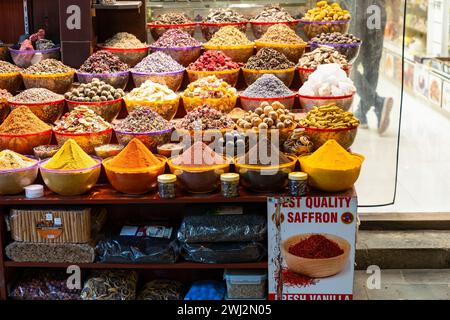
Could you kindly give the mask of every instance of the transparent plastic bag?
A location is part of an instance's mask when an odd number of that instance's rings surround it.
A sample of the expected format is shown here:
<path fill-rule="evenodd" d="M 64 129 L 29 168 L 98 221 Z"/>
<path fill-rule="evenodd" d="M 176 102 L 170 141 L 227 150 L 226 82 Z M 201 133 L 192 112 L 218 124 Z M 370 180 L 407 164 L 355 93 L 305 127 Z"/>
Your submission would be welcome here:
<path fill-rule="evenodd" d="M 193 215 L 185 217 L 178 232 L 178 240 L 181 242 L 193 243 L 206 242 L 232 242 L 255 241 L 262 241 L 266 239 L 267 229 L 267 224 L 266 217 L 262 215 L 252 214 L 246 214 L 244 215 Z"/>
<path fill-rule="evenodd" d="M 266 255 L 266 249 L 260 242 L 230 242 L 228 243 L 214 243 L 192 244 L 185 243 L 182 247 L 182 253 L 185 260 L 194 262 L 205 263 L 236 263 L 257 262 L 262 260 Z"/>

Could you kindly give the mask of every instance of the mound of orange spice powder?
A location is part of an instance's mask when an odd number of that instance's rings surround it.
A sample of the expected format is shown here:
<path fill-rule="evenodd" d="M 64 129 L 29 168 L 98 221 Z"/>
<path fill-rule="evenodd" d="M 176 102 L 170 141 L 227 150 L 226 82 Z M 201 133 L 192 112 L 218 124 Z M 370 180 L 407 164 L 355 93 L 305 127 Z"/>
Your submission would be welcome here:
<path fill-rule="evenodd" d="M 128 145 L 115 157 L 109 161 L 109 166 L 117 170 L 124 171 L 130 171 L 147 168 L 153 166 L 161 164 L 161 161 L 138 139 L 135 138 L 128 143 Z"/>

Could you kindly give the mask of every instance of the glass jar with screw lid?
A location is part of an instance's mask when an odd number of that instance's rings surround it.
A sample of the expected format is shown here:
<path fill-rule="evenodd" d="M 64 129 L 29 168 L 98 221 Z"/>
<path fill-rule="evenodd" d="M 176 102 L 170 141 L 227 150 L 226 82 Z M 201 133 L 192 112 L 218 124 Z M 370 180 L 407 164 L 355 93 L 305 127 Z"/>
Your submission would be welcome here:
<path fill-rule="evenodd" d="M 158 180 L 159 192 L 160 198 L 167 199 L 171 199 L 176 197 L 176 182 L 177 178 L 176 175 L 170 174 L 164 174 L 158 176 Z"/>
<path fill-rule="evenodd" d="M 298 197 L 306 195 L 308 192 L 308 188 L 307 184 L 308 176 L 306 173 L 302 172 L 293 172 L 288 175 L 289 183 L 289 192 L 290 196 L 294 197 Z"/>
<path fill-rule="evenodd" d="M 239 174 L 235 173 L 225 173 L 220 176 L 221 182 L 221 187 L 222 195 L 227 198 L 236 197 L 240 196 L 239 195 L 239 178 L 240 178 Z"/>

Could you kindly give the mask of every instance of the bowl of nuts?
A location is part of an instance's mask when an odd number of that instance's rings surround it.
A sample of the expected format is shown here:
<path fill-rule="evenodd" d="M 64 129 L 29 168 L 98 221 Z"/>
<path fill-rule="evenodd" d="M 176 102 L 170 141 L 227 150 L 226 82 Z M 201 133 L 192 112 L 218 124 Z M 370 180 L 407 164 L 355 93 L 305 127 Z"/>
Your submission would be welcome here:
<path fill-rule="evenodd" d="M 308 39 L 311 39 L 323 33 L 333 33 L 335 32 L 344 33 L 348 32 L 350 25 L 350 20 L 323 21 L 313 21 L 301 20 L 300 23 L 303 24 L 303 29 L 305 34 Z"/>
<path fill-rule="evenodd" d="M 318 149 L 329 140 L 334 139 L 345 149 L 349 149 L 352 145 L 356 137 L 358 128 L 360 123 L 358 119 L 350 112 L 343 110 L 335 104 L 332 103 L 327 105 L 315 107 L 307 113 L 306 117 L 300 121 L 300 127 L 305 129 L 306 134 L 314 145 L 314 149 Z"/>
<path fill-rule="evenodd" d="M 283 97 L 269 98 L 249 97 L 241 95 L 240 96 L 241 107 L 246 111 L 254 111 L 261 106 L 261 103 L 265 101 L 271 103 L 276 101 L 284 105 L 285 108 L 291 110 L 293 108 L 297 94 L 293 94 L 293 95 Z"/>
<path fill-rule="evenodd" d="M 311 50 L 314 50 L 321 46 L 327 46 L 333 48 L 341 54 L 346 57 L 348 63 L 353 63 L 357 58 L 361 49 L 362 41 L 358 38 L 351 34 L 344 34 L 337 32 L 332 33 L 323 33 L 311 39 L 309 43 Z"/>
<path fill-rule="evenodd" d="M 237 127 L 239 132 L 243 132 L 249 135 L 266 136 L 271 140 L 278 138 L 280 144 L 284 143 L 292 131 L 297 127 L 297 123 L 295 119 L 295 115 L 288 110 L 284 105 L 277 101 L 276 101 L 271 104 L 267 101 L 263 101 L 258 109 L 257 107 L 254 112 L 252 111 L 247 112 L 243 118 L 237 121 Z"/>
<path fill-rule="evenodd" d="M 94 79 L 98 79 L 110 85 L 115 88 L 119 88 L 124 90 L 128 83 L 129 79 L 129 71 L 122 71 L 124 72 L 110 73 L 98 74 L 94 74 L 78 72 L 76 74 L 79 82 L 83 84 L 91 83 Z"/>

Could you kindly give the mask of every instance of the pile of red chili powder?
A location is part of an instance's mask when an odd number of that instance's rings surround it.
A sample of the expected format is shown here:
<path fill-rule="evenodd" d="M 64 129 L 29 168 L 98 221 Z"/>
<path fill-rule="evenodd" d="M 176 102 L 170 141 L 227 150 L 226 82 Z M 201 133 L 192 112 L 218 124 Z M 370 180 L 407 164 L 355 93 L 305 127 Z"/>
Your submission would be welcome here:
<path fill-rule="evenodd" d="M 311 236 L 289 247 L 289 253 L 296 256 L 305 258 L 314 259 L 321 259 L 332 258 L 343 254 L 343 250 L 339 246 L 338 244 L 322 235 L 311 235 Z"/>
<path fill-rule="evenodd" d="M 240 64 L 232 61 L 233 60 L 222 52 L 214 50 L 209 50 L 211 51 L 207 51 L 194 62 L 189 65 L 188 70 L 197 71 L 220 71 L 238 69 L 240 68 Z"/>

